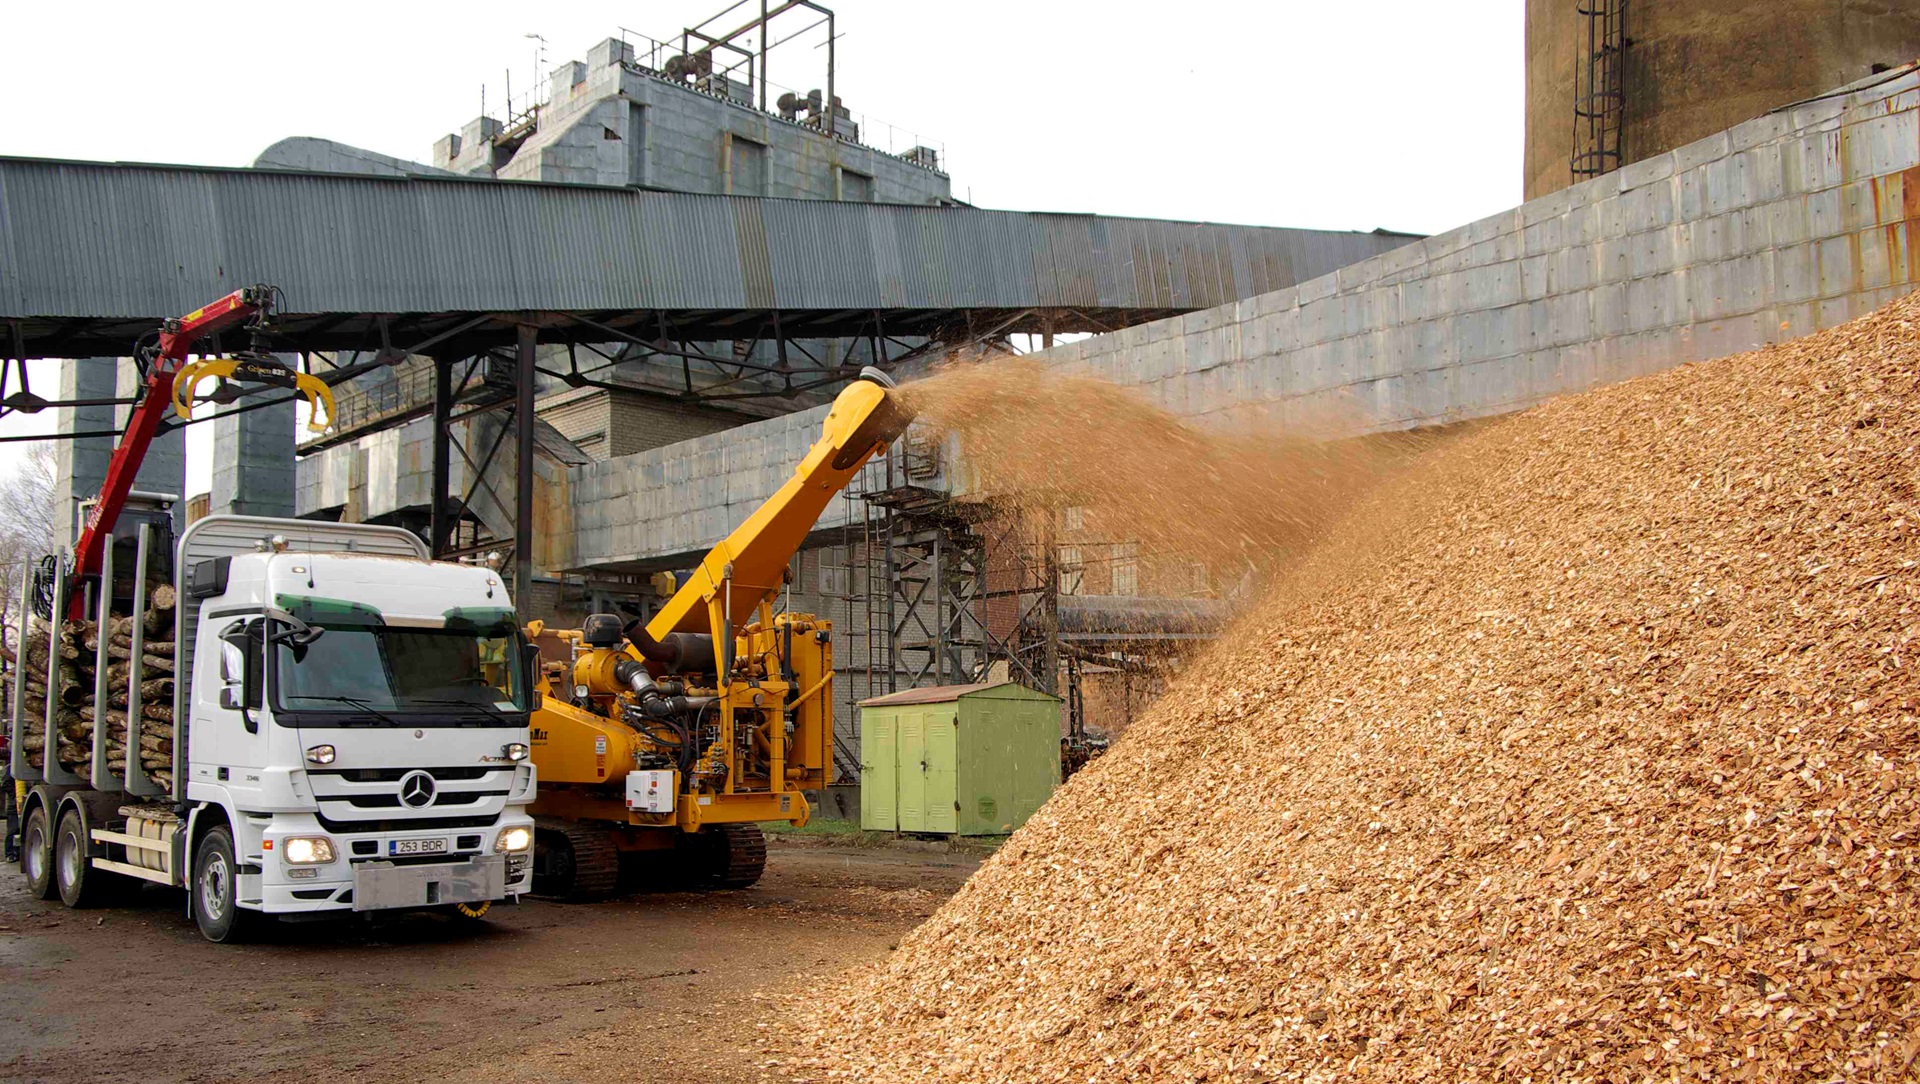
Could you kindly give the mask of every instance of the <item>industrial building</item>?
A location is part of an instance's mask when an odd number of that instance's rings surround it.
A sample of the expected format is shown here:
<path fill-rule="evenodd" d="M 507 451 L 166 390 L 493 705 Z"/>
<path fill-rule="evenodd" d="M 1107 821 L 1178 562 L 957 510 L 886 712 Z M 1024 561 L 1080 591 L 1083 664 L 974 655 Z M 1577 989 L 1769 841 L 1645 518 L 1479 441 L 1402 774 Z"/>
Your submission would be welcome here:
<path fill-rule="evenodd" d="M 568 623 L 591 611 L 652 603 L 656 574 L 685 567 L 777 485 L 817 430 L 828 398 L 862 364 L 908 376 L 950 350 L 1091 332 L 1037 356 L 1130 385 L 1203 424 L 1358 403 L 1373 429 L 1431 426 L 1519 408 L 1556 393 L 1825 326 L 1871 307 L 1909 282 L 1902 204 L 1908 66 L 1887 59 L 1920 51 L 1909 16 L 1809 21 L 1839 27 L 1796 68 L 1700 63 L 1701 56 L 1741 56 L 1750 20 L 1688 21 L 1673 4 L 1529 5 L 1527 205 L 1433 238 L 986 211 L 959 204 L 930 142 L 882 151 L 833 93 L 773 95 L 763 54 L 689 41 L 606 38 L 500 117 L 476 117 L 434 143 L 426 165 L 303 136 L 275 143 L 245 172 L 9 162 L 0 171 L 17 208 L 84 186 L 124 212 L 159 198 L 228 246 L 200 261 L 284 284 L 296 311 L 282 337 L 316 371 L 348 367 L 335 428 L 290 454 L 291 404 L 222 417 L 212 508 L 404 524 L 451 556 L 508 555 L 532 613 Z M 857 764 L 854 707 L 864 697 L 919 686 L 1009 677 L 1065 697 L 1076 724 L 1115 725 L 1157 686 L 1161 665 L 1218 624 L 1221 587 L 1142 560 L 1124 535 L 1059 523 L 1048 541 L 998 536 L 956 490 L 951 450 L 910 438 L 827 511 L 795 565 L 791 604 L 834 620 L 841 666 L 841 767 Z M 205 275 L 141 275 L 180 246 L 167 237 L 111 268 L 75 263 L 64 297 L 19 300 L 28 353 L 110 348 L 143 323 L 191 303 L 218 283 Z M 248 244 L 242 214 L 269 213 L 299 229 L 347 232 L 331 264 Z M 108 397 L 109 366 L 71 365 L 64 398 Z M 77 262 L 96 237 L 38 240 Z M 97 468 L 76 450 L 67 473 L 79 494 Z M 107 425 L 101 407 L 74 408 L 70 428 Z M 91 227 L 120 238 L 111 216 Z"/>

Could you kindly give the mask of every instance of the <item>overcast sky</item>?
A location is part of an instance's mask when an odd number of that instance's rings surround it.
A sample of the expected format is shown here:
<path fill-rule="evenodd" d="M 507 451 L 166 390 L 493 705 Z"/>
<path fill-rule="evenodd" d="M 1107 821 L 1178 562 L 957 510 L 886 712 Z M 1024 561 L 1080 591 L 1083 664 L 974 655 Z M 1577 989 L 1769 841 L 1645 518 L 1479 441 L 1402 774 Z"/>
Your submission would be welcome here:
<path fill-rule="evenodd" d="M 1286 0 L 1257 4 L 1197 0 L 1159 4 L 974 1 L 966 4 L 837 0 L 838 93 L 865 120 L 864 141 L 900 150 L 918 140 L 942 148 L 955 195 L 989 208 L 1084 212 L 1325 229 L 1444 231 L 1520 202 L 1523 123 L 1523 8 L 1520 0 Z M 479 113 L 483 84 L 490 108 L 502 101 L 509 70 L 516 99 L 529 87 L 542 34 L 548 69 L 622 28 L 664 39 L 722 9 L 726 0 L 658 0 L 649 3 L 337 2 L 248 6 L 175 1 L 157 4 L 1 3 L 0 155 L 246 166 L 266 146 L 288 135 L 320 136 L 414 160 L 429 160 L 433 141 Z M 824 27 L 773 51 L 770 82 L 803 91 L 824 85 Z M 204 490 L 211 469 L 204 449 L 190 460 L 189 489 Z M 784 17 L 782 34 L 812 22 L 797 12 Z M 7 418 L 0 433 L 18 432 L 23 419 Z M 717 22 L 735 26 L 746 7 Z"/>

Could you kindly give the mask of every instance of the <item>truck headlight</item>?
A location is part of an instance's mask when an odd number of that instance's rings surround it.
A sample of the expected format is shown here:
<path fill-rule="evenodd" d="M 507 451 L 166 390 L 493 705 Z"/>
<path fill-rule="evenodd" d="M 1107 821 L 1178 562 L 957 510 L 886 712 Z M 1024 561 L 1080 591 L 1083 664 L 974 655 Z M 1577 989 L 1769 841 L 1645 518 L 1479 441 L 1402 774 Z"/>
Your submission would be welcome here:
<path fill-rule="evenodd" d="M 533 839 L 532 829 L 524 826 L 514 826 L 504 829 L 496 838 L 494 849 L 496 853 L 524 851 L 531 846 Z"/>
<path fill-rule="evenodd" d="M 529 754 L 529 747 L 526 743 L 515 742 L 504 745 L 503 751 L 508 761 L 517 762 L 525 760 Z"/>
<path fill-rule="evenodd" d="M 336 758 L 336 748 L 330 744 L 321 744 L 307 749 L 304 756 L 308 762 L 315 765 L 327 765 L 333 763 Z"/>
<path fill-rule="evenodd" d="M 286 863 L 302 865 L 331 863 L 335 858 L 333 843 L 329 837 L 319 836 L 315 837 L 292 837 L 282 840 L 282 853 Z"/>

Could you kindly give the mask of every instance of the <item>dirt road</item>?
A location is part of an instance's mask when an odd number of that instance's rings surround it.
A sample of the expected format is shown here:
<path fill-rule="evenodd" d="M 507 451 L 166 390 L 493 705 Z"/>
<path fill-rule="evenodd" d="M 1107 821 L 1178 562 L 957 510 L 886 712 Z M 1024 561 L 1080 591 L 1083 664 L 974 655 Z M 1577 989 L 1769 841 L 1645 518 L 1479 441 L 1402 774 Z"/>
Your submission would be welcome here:
<path fill-rule="evenodd" d="M 228 947 L 206 944 L 184 916 L 179 893 L 149 888 L 133 907 L 80 912 L 28 899 L 13 868 L 0 875 L 0 1080 L 47 1082 L 402 1081 L 551 1082 L 673 1079 L 688 1084 L 732 1084 L 778 1073 L 763 1052 L 773 1031 L 790 1025 L 757 996 L 826 981 L 846 966 L 876 959 L 961 884 L 978 862 L 968 857 L 878 849 L 776 846 L 764 881 L 749 891 L 722 894 L 658 893 L 581 906 L 535 901 L 495 911 L 483 925 L 418 914 L 369 925 L 331 923 L 281 926 L 262 943 Z"/>

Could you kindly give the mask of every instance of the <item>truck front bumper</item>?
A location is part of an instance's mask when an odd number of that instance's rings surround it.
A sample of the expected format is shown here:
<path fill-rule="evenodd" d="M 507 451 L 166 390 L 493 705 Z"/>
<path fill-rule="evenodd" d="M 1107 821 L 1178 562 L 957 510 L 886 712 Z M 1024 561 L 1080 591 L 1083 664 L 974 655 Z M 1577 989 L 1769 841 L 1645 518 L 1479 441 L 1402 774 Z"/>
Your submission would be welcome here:
<path fill-rule="evenodd" d="M 493 849 L 500 834 L 514 828 L 532 829 L 532 819 L 513 807 L 493 825 L 472 828 L 354 833 L 329 832 L 315 824 L 310 814 L 280 814 L 262 833 L 266 845 L 257 842 L 244 860 L 260 872 L 242 875 L 242 906 L 280 915 L 340 913 L 511 900 L 531 890 L 532 848 L 504 853 Z M 286 838 L 326 835 L 337 857 L 334 861 L 301 866 L 284 861 Z M 396 841 L 423 840 L 443 841 L 443 854 L 395 856 Z"/>
<path fill-rule="evenodd" d="M 380 861 L 367 861 L 354 865 L 353 910 L 361 911 L 487 902 L 506 896 L 507 860 L 505 855 L 484 855 L 459 862 L 401 865 Z"/>

